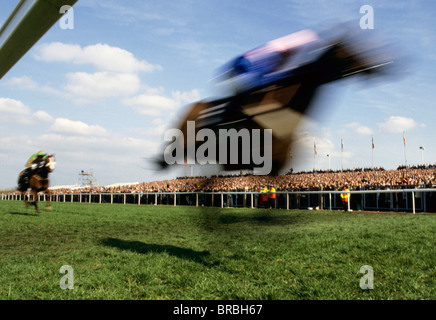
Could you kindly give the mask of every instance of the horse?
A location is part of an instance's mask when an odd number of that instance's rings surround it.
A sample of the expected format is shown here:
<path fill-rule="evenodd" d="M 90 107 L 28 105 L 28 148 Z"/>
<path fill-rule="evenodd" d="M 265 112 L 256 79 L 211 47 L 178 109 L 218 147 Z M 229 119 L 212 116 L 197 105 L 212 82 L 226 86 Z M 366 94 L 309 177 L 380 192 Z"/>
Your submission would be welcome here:
<path fill-rule="evenodd" d="M 194 136 L 202 129 L 211 129 L 217 136 L 221 129 L 234 130 L 238 131 L 242 129 L 255 130 L 268 128 L 272 129 L 271 156 L 272 169 L 270 174 L 275 175 L 289 163 L 290 145 L 294 142 L 296 129 L 302 120 L 314 114 L 313 106 L 319 108 L 319 104 L 313 103 L 323 85 L 360 74 L 366 75 L 368 79 L 374 76 L 389 74 L 391 70 L 390 66 L 393 60 L 388 48 L 360 40 L 357 36 L 342 36 L 326 40 L 324 47 L 310 51 L 301 48 L 301 53 L 306 61 L 297 67 L 283 68 L 279 74 L 269 79 L 267 74 L 262 80 L 259 85 L 225 98 L 210 101 L 204 100 L 192 104 L 176 126 L 182 133 L 184 137 L 188 136 L 188 121 L 195 121 Z M 238 145 L 238 159 L 236 163 L 231 161 L 232 152 L 227 145 L 227 161 L 224 165 L 224 170 L 253 170 L 257 165 L 252 158 L 249 162 L 240 161 L 242 145 Z M 162 151 L 163 157 L 156 160 L 156 164 L 163 170 L 169 166 L 163 159 L 166 151 Z M 217 163 L 220 158 L 221 145 L 217 142 L 215 152 Z M 200 146 L 204 140 L 196 139 L 195 144 L 195 152 Z M 187 150 L 187 138 L 182 146 Z M 260 146 L 261 153 L 265 152 L 264 147 Z M 185 164 L 188 155 L 185 153 Z"/>
<path fill-rule="evenodd" d="M 54 170 L 56 165 L 55 160 L 53 154 L 47 156 L 45 160 L 32 172 L 28 182 L 23 181 L 23 175 L 27 169 L 20 172 L 18 182 L 18 190 L 22 193 L 26 207 L 27 209 L 29 206 L 29 204 L 33 205 L 38 213 L 40 212 L 37 204 L 39 191 L 48 195 L 48 200 L 44 210 L 51 211 L 51 202 L 50 198 L 51 194 L 49 188 L 49 180 L 48 175 Z M 25 194 L 30 187 L 33 197 L 33 201 L 28 201 Z"/>

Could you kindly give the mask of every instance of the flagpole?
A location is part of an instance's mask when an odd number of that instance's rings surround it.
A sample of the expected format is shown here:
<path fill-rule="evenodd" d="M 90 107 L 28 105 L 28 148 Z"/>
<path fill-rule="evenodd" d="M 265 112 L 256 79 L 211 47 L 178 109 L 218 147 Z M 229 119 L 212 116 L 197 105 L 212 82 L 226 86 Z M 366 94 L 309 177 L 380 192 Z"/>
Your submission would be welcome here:
<path fill-rule="evenodd" d="M 421 158 L 422 164 L 425 168 L 424 158 L 423 154 L 424 148 L 425 147 L 421 146 L 419 148 L 421 151 Z"/>
<path fill-rule="evenodd" d="M 343 146 L 343 140 L 341 137 L 341 173 L 343 170 L 343 164 L 342 160 Z"/>
<path fill-rule="evenodd" d="M 372 136 L 372 169 L 374 169 L 373 160 L 374 145 L 374 141 Z"/>
<path fill-rule="evenodd" d="M 404 150 L 405 162 L 405 166 L 407 170 L 407 162 L 406 151 L 406 147 L 405 134 L 403 130 L 403 140 Z"/>

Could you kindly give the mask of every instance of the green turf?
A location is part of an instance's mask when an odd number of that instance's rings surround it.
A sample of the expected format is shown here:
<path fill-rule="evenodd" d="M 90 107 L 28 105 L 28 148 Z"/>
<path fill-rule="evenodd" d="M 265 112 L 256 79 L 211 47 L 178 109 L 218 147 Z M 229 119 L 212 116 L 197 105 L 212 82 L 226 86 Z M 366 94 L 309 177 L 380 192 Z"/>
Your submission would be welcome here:
<path fill-rule="evenodd" d="M 252 299 L 435 299 L 436 258 L 435 249 L 436 215 L 423 214 L 351 213 L 322 211 L 231 209 L 110 204 L 53 203 L 53 212 L 35 213 L 33 208 L 25 209 L 23 203 L 16 201 L 0 201 L 0 299 Z M 360 289 L 360 267 L 370 265 L 374 271 L 374 290 Z M 72 266 L 74 274 L 74 289 L 61 289 L 60 281 L 63 276 L 59 269 L 64 265 Z"/>

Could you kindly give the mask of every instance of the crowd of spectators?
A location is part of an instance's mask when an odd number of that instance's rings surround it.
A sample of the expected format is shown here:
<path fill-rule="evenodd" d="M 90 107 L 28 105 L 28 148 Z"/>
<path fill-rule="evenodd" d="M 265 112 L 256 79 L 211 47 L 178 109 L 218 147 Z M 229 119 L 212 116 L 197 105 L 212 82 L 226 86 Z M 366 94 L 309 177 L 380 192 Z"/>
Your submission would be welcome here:
<path fill-rule="evenodd" d="M 349 169 L 341 171 L 325 171 L 289 173 L 276 176 L 260 176 L 247 174 L 204 177 L 179 177 L 175 179 L 140 183 L 131 185 L 125 185 L 106 187 L 97 186 L 69 189 L 53 189 L 53 193 L 68 193 L 72 192 L 79 193 L 112 193 L 167 192 L 182 192 L 203 191 L 207 192 L 238 191 L 257 191 L 264 186 L 273 186 L 278 191 L 325 190 L 342 190 L 345 186 L 351 190 L 386 189 L 436 187 L 435 176 L 436 170 L 435 166 L 425 167 L 412 167 L 406 168 L 400 167 L 395 170 L 385 170 L 381 168 L 367 169 L 369 168 Z"/>

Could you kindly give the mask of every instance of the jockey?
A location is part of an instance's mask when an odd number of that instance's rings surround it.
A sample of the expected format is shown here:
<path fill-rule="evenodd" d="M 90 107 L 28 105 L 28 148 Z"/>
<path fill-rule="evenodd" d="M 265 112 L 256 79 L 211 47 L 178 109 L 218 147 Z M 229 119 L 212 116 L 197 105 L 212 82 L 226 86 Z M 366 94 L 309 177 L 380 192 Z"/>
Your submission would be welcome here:
<path fill-rule="evenodd" d="M 41 150 L 31 156 L 26 163 L 25 166 L 27 168 L 24 172 L 22 178 L 25 183 L 26 183 L 30 182 L 28 180 L 32 174 L 34 170 L 40 167 L 41 162 L 45 161 L 47 157 L 47 154 L 43 151 Z"/>
<path fill-rule="evenodd" d="M 227 79 L 235 92 L 238 93 L 256 88 L 262 86 L 271 84 L 289 75 L 290 69 L 297 67 L 300 61 L 294 61 L 294 64 L 289 64 L 290 59 L 292 61 L 296 54 L 302 51 L 309 51 L 317 48 L 321 46 L 323 42 L 316 33 L 310 30 L 303 30 L 271 41 L 262 46 L 247 52 L 233 60 L 221 68 L 221 74 L 218 78 L 223 79 Z"/>
<path fill-rule="evenodd" d="M 31 156 L 28 160 L 25 166 L 28 168 L 32 168 L 30 169 L 33 170 L 39 167 L 40 163 L 46 159 L 47 158 L 47 154 L 43 151 L 41 150 Z"/>

